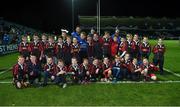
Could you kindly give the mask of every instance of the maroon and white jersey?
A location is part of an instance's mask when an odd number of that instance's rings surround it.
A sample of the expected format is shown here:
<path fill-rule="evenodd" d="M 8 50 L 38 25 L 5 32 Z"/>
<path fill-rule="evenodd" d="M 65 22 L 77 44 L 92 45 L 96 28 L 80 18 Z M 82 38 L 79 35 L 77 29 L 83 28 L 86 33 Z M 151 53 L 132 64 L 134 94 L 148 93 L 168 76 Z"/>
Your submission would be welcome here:
<path fill-rule="evenodd" d="M 56 73 L 63 71 L 67 72 L 68 70 L 69 69 L 65 66 L 61 67 L 57 66 L 57 72 Z"/>
<path fill-rule="evenodd" d="M 164 44 L 162 45 L 158 44 L 154 46 L 152 51 L 153 51 L 154 54 L 157 54 L 164 55 L 166 48 Z"/>
<path fill-rule="evenodd" d="M 148 43 L 143 42 L 140 46 L 140 52 L 143 53 L 150 53 L 151 51 L 151 45 Z"/>
<path fill-rule="evenodd" d="M 111 38 L 102 38 L 102 49 L 106 51 L 109 51 L 110 52 L 112 40 Z"/>
<path fill-rule="evenodd" d="M 91 74 L 95 74 L 97 72 L 101 72 L 102 68 L 100 65 L 96 65 L 92 64 L 91 67 L 90 75 Z"/>
<path fill-rule="evenodd" d="M 35 50 L 39 51 L 43 51 L 43 47 L 41 43 L 42 42 L 37 41 L 39 42 L 31 42 L 30 45 L 30 51 L 32 52 L 33 51 L 37 51 Z"/>
<path fill-rule="evenodd" d="M 21 42 L 18 47 L 18 51 L 21 53 L 25 52 L 29 52 L 30 50 L 30 44 L 26 42 Z"/>
<path fill-rule="evenodd" d="M 139 52 L 141 42 L 139 40 L 135 41 L 134 39 L 135 47 L 135 52 Z"/>
<path fill-rule="evenodd" d="M 41 43 L 42 42 L 37 41 L 37 42 L 34 41 L 30 43 L 30 53 L 36 55 L 37 57 L 41 57 L 40 56 L 43 52 L 43 47 Z"/>
<path fill-rule="evenodd" d="M 131 63 L 130 67 L 130 71 L 133 72 L 136 70 L 140 69 L 140 66 L 137 64 L 135 64 Z"/>
<path fill-rule="evenodd" d="M 126 60 L 122 62 L 121 67 L 127 69 L 129 70 L 127 71 L 131 71 L 131 64 L 132 64 L 130 60 Z"/>
<path fill-rule="evenodd" d="M 80 66 L 80 72 L 82 72 L 86 73 L 88 71 L 90 74 L 91 70 L 91 65 L 90 64 L 86 65 L 82 64 Z"/>
<path fill-rule="evenodd" d="M 160 69 L 154 65 L 155 64 L 150 63 L 147 65 L 142 64 L 141 66 L 140 66 L 142 71 L 146 69 L 149 71 L 158 71 Z"/>
<path fill-rule="evenodd" d="M 28 68 L 26 64 L 21 65 L 21 64 L 18 63 L 14 65 L 12 71 L 14 79 L 15 78 L 17 78 L 17 76 L 22 75 L 23 76 L 27 74 L 28 70 Z"/>
<path fill-rule="evenodd" d="M 136 48 L 135 46 L 135 42 L 133 41 L 127 41 L 127 52 L 130 53 L 134 52 Z"/>
<path fill-rule="evenodd" d="M 44 67 L 44 71 L 48 71 L 50 74 L 55 75 L 56 75 L 57 71 L 57 67 L 56 64 L 46 64 Z"/>
<path fill-rule="evenodd" d="M 47 55 L 54 56 L 55 54 L 56 48 L 56 44 L 54 43 L 47 42 L 45 47 L 47 52 L 46 51 Z"/>
<path fill-rule="evenodd" d="M 78 44 L 72 44 L 71 47 L 71 52 L 74 57 L 78 56 L 80 49 L 80 45 Z"/>
<path fill-rule="evenodd" d="M 71 72 L 72 74 L 72 72 L 76 74 L 79 74 L 80 72 L 80 67 L 77 63 L 77 65 L 70 65 L 68 69 L 68 72 Z"/>
<path fill-rule="evenodd" d="M 104 71 L 108 69 L 111 69 L 112 67 L 111 63 L 105 64 L 103 62 L 102 67 L 103 72 Z"/>
<path fill-rule="evenodd" d="M 120 56 L 121 54 L 121 57 L 124 56 L 124 55 L 127 51 L 128 46 L 126 41 L 123 41 L 125 42 L 121 42 L 119 45 L 119 47 L 118 52 Z"/>

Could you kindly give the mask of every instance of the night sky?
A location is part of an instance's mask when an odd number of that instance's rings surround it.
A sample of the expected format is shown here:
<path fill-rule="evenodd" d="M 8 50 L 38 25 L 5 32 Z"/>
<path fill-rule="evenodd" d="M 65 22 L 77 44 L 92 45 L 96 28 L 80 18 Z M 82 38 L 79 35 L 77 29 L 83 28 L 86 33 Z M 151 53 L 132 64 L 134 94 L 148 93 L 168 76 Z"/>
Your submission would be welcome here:
<path fill-rule="evenodd" d="M 59 28 L 67 28 L 71 29 L 72 24 L 71 20 L 72 16 L 72 0 L 20 0 L 1 0 L 0 9 L 1 17 L 4 17 L 4 19 L 10 21 L 14 22 L 41 30 L 47 32 L 52 32 L 54 28 L 55 30 Z M 144 17 L 149 16 L 158 17 L 162 17 L 164 16 L 172 18 L 179 17 L 180 15 L 179 9 L 178 4 L 179 6 L 178 0 L 101 0 L 101 15 L 104 16 L 140 16 Z M 96 15 L 96 4 L 97 0 L 74 0 L 75 24 L 78 24 L 77 20 L 77 16 L 79 15 L 83 16 L 84 15 L 92 16 L 90 15 Z"/>

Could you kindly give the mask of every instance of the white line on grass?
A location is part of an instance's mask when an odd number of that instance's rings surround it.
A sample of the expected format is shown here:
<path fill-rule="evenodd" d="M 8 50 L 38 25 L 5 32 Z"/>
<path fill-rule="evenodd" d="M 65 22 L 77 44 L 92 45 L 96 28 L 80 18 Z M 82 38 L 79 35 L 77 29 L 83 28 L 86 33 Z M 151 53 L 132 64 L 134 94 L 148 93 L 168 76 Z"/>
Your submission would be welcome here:
<path fill-rule="evenodd" d="M 0 72 L 0 75 L 3 74 L 8 71 L 12 69 L 12 67 L 10 67 L 10 68 L 4 71 Z"/>
<path fill-rule="evenodd" d="M 146 81 L 148 82 L 142 81 L 137 82 L 135 81 L 118 81 L 117 84 L 128 83 L 134 83 L 139 84 L 146 83 L 144 84 L 149 83 L 180 83 L 180 81 L 175 81 L 169 80 L 167 81 Z M 112 82 L 97 82 L 95 83 L 102 84 L 113 84 Z M 114 83 L 114 85 L 115 84 L 117 83 Z"/>
<path fill-rule="evenodd" d="M 164 68 L 164 70 L 174 75 L 175 76 L 180 77 L 180 74 L 174 72 L 166 68 Z"/>
<path fill-rule="evenodd" d="M 96 82 L 94 83 L 101 84 L 117 84 L 130 83 L 130 84 L 133 83 L 139 84 L 146 83 L 144 84 L 149 83 L 180 83 L 180 81 L 174 81 L 170 80 L 168 81 L 151 81 L 147 82 L 141 81 L 137 82 L 133 81 L 118 81 L 117 83 L 107 82 Z M 8 81 L 1 81 L 0 84 L 12 84 L 12 82 Z M 48 83 L 51 84 L 53 83 Z M 90 82 L 90 84 L 91 84 L 91 83 Z"/>

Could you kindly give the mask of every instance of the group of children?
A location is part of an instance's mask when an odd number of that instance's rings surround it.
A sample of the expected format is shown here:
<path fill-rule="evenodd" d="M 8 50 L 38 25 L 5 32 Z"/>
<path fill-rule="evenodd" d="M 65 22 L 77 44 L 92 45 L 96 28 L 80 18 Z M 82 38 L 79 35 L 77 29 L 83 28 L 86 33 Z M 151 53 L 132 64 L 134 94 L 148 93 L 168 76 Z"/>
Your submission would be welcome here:
<path fill-rule="evenodd" d="M 50 81 L 65 88 L 69 82 L 77 84 L 86 84 L 90 82 L 94 82 L 99 81 L 116 83 L 118 81 L 127 80 L 138 81 L 142 80 L 146 81 L 158 79 L 154 73 L 156 71 L 160 71 L 160 74 L 163 74 L 163 68 L 165 48 L 162 38 L 159 38 L 157 43 L 152 49 L 147 37 L 144 36 L 142 42 L 139 39 L 136 33 L 133 37 L 130 33 L 125 36 L 127 37 L 119 36 L 118 30 L 111 37 L 109 32 L 106 31 L 102 37 L 96 33 L 92 31 L 90 34 L 86 35 L 86 33 L 81 31 L 80 27 L 77 27 L 75 32 L 73 32 L 70 37 L 67 35 L 68 31 L 63 29 L 61 34 L 56 42 L 52 36 L 47 37 L 44 33 L 41 36 L 41 41 L 36 33 L 35 35 L 34 33 L 32 42 L 28 43 L 26 36 L 22 36 L 22 41 L 19 45 L 18 50 L 20 54 L 17 64 L 14 65 L 13 70 L 13 81 L 16 87 L 19 88 L 26 87 L 30 85 L 37 85 L 46 86 Z M 149 58 L 151 51 L 154 55 L 152 64 L 149 62 Z M 159 68 L 156 66 L 159 65 Z"/>

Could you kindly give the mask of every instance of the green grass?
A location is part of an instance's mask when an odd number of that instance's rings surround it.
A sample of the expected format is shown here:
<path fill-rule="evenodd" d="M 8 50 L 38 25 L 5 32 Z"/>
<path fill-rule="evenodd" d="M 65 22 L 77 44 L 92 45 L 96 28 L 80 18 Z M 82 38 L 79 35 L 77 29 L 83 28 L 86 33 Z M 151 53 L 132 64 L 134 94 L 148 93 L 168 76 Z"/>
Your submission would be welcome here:
<path fill-rule="evenodd" d="M 176 73 L 180 74 L 180 54 L 179 56 L 180 50 L 180 41 L 178 40 L 165 40 L 164 43 L 166 46 L 165 60 L 164 64 L 164 68 L 166 68 Z M 172 75 L 172 74 L 166 72 L 166 75 L 162 76 L 161 76 L 157 74 L 159 79 L 162 80 L 180 80 L 180 78 Z M 150 41 L 152 46 L 155 46 L 153 45 L 157 42 L 153 40 Z M 151 52 L 151 55 L 150 60 L 152 61 L 153 54 Z"/>
<path fill-rule="evenodd" d="M 180 52 L 180 41 L 178 40 L 165 40 L 164 43 L 166 45 L 166 49 L 165 58 L 164 67 L 173 71 L 173 72 L 180 73 L 180 65 L 179 67 L 180 63 L 180 54 L 179 56 Z M 153 45 L 157 42 L 153 40 L 152 42 L 152 40 L 150 41 L 153 46 L 155 46 Z M 151 57 L 153 56 L 151 52 Z"/>
<path fill-rule="evenodd" d="M 0 56 L 0 70 L 3 69 L 7 69 L 11 67 L 12 67 L 12 65 L 16 63 L 17 59 L 17 56 L 20 54 L 16 53 L 12 53 L 12 54 Z"/>
<path fill-rule="evenodd" d="M 116 84 L 118 85 L 110 84 L 103 84 L 79 85 L 67 87 L 66 89 L 60 89 L 59 87 L 52 85 L 54 86 L 49 86 L 45 88 L 29 88 L 21 90 L 17 90 L 10 84 L 1 85 L 0 87 L 1 91 L 0 95 L 1 97 L 0 104 L 3 105 L 22 105 L 20 106 L 29 105 L 41 105 L 39 106 L 48 105 L 73 105 L 80 106 L 84 105 L 89 106 L 87 105 L 92 105 L 101 106 L 99 105 L 107 106 L 114 105 L 112 106 L 119 105 L 152 105 L 150 106 L 159 105 L 170 105 L 168 106 L 176 105 L 180 105 L 180 100 L 179 102 L 180 96 L 179 97 L 180 91 L 180 89 L 176 87 L 180 87 L 180 84 L 176 84 L 175 83 L 171 84 Z M 8 89 L 8 94 L 7 92 Z"/>
<path fill-rule="evenodd" d="M 0 81 L 11 81 L 12 79 L 12 75 L 10 67 L 11 69 L 12 67 L 17 61 L 17 56 L 20 54 L 16 53 L 12 53 L 12 54 L 0 56 L 0 71 L 3 71 L 10 70 L 8 71 L 7 72 L 0 75 Z"/>
<path fill-rule="evenodd" d="M 180 54 L 179 56 L 180 52 L 180 45 L 179 41 L 173 41 L 175 42 L 171 41 L 167 41 L 165 42 L 167 45 L 167 51 L 165 57 L 166 58 L 165 61 L 165 67 L 173 71 L 173 72 L 180 73 Z"/>
<path fill-rule="evenodd" d="M 75 105 L 79 106 L 86 105 L 86 106 L 91 105 L 101 106 L 120 105 L 124 106 L 127 105 L 146 106 L 144 105 L 157 106 L 164 106 L 162 105 L 171 106 L 180 106 L 180 83 L 167 83 L 161 84 L 157 83 L 149 84 L 145 83 L 139 84 L 132 83 L 128 84 L 99 84 L 93 83 L 95 84 L 83 85 L 78 85 L 68 86 L 65 90 L 59 87 L 54 85 L 50 85 L 44 88 L 32 88 L 32 87 L 24 89 L 18 90 L 11 84 L 0 84 L 0 105 L 5 106 L 17 105 L 21 106 L 28 105 L 37 105 L 41 106 L 46 105 Z M 165 68 L 169 69 L 172 71 L 180 74 L 180 55 L 179 57 L 180 49 L 180 45 L 179 41 L 175 40 L 166 40 L 165 42 L 167 49 L 165 56 Z M 18 54 L 14 53 L 15 54 L 11 54 L 4 56 L 0 56 L 0 70 L 10 68 L 16 61 Z M 180 80 L 180 78 L 166 72 L 162 77 L 157 71 L 158 80 L 166 81 L 169 80 Z M 10 71 L 0 74 L 0 81 L 12 81 L 12 75 Z M 155 44 L 155 40 L 150 40 L 151 44 Z M 150 59 L 152 61 L 152 53 Z"/>

